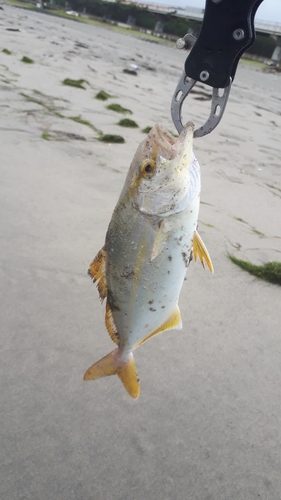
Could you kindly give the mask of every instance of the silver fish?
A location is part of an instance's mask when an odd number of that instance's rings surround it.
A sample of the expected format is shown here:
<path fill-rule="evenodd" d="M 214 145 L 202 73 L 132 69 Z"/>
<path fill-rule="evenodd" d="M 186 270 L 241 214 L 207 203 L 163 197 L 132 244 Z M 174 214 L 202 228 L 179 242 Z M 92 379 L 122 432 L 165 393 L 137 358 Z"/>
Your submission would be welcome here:
<path fill-rule="evenodd" d="M 193 254 L 195 261 L 198 256 L 204 266 L 205 261 L 213 273 L 213 267 L 208 252 L 197 231 L 201 184 L 200 179 L 200 168 L 192 150 L 193 136 L 193 124 L 189 122 L 178 138 L 174 137 L 160 125 L 155 125 L 146 138 L 138 147 L 129 170 L 125 183 L 108 228 L 104 245 L 90 265 L 89 274 L 97 284 L 101 300 L 106 299 L 105 323 L 109 334 L 118 347 L 113 351 L 90 367 L 84 375 L 84 380 L 92 380 L 104 376 L 117 374 L 132 397 L 137 398 L 140 391 L 140 386 L 133 355 L 133 350 L 155 335 L 167 330 L 183 328 L 178 302 L 186 271 Z"/>

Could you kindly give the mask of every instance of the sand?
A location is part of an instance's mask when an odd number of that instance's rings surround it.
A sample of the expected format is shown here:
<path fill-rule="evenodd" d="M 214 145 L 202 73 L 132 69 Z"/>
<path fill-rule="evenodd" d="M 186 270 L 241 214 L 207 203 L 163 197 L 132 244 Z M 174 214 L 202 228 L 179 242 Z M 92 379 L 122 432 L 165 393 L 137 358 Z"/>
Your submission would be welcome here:
<path fill-rule="evenodd" d="M 196 500 L 279 500 L 281 488 L 281 329 L 280 288 L 254 278 L 228 261 L 227 253 L 258 263 L 281 259 L 281 139 L 281 75 L 269 74 L 254 65 L 240 63 L 222 124 L 210 135 L 195 141 L 194 148 L 202 170 L 202 191 L 199 228 L 216 270 L 213 276 L 198 263 L 190 265 L 180 301 L 184 330 L 164 333 L 136 351 L 135 357 L 141 382 L 141 396 L 136 402 L 131 400 L 116 377 L 85 383 L 82 378 L 86 368 L 114 348 L 103 323 L 104 308 L 100 305 L 96 289 L 87 276 L 87 266 L 103 244 L 106 229 L 136 147 L 145 136 L 140 130 L 159 121 L 174 132 L 169 110 L 171 97 L 183 68 L 185 55 L 170 45 L 154 43 L 103 27 L 88 25 L 4 5 L 1 14 L 0 80 L 1 180 L 0 188 L 1 274 L 1 452 L 0 498 L 4 500 L 28 499 L 85 500 Z M 200 126 L 208 116 L 210 91 L 199 86 L 186 102 L 184 116 Z M 107 103 L 117 103 L 130 110 L 140 128 L 128 130 L 116 124 L 123 116 L 107 109 Z M 123 135 L 125 144 L 109 144 L 98 141 L 98 132 Z M 64 78 L 85 79 L 85 90 L 62 85 Z M 94 96 L 102 89 L 112 96 L 107 102 L 98 101 Z M 133 64 L 138 66 L 137 76 L 122 72 Z M 80 117 L 92 124 L 93 128 L 69 118 Z M 33 58 L 34 64 L 22 63 L 22 56 Z M 2 53 L 4 47 L 13 54 Z"/>

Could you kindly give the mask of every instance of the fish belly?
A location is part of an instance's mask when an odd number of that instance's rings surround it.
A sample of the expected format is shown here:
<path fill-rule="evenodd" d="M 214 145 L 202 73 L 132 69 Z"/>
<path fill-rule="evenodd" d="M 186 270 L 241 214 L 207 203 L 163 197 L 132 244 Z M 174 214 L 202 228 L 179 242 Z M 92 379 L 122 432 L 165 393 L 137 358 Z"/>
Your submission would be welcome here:
<path fill-rule="evenodd" d="M 108 287 L 108 300 L 119 337 L 119 347 L 124 350 L 131 350 L 144 339 L 164 324 L 176 308 L 188 265 L 192 248 L 192 243 L 197 224 L 199 208 L 199 196 L 197 196 L 184 211 L 162 219 L 154 216 L 147 216 L 137 210 L 129 203 L 119 203 L 116 208 L 111 221 L 106 238 L 107 264 L 106 274 Z M 163 233 L 162 243 L 155 253 L 155 243 L 159 229 L 163 224 L 165 229 Z"/>

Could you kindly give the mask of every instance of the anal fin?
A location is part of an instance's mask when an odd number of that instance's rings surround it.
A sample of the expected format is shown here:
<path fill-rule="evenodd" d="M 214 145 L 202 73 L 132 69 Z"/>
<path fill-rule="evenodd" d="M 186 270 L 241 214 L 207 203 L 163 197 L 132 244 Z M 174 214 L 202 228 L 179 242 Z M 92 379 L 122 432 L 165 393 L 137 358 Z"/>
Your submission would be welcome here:
<path fill-rule="evenodd" d="M 92 278 L 94 283 L 98 280 L 97 286 L 101 302 L 104 300 L 107 295 L 106 271 L 106 257 L 107 253 L 104 246 L 98 253 L 90 265 L 88 271 L 89 276 Z"/>
<path fill-rule="evenodd" d="M 196 261 L 198 256 L 199 258 L 204 269 L 205 269 L 205 261 L 210 271 L 213 273 L 214 271 L 211 259 L 207 249 L 198 232 L 196 230 L 194 235 L 193 242 L 193 252 L 194 260 Z"/>
<path fill-rule="evenodd" d="M 134 349 L 138 347 L 154 336 L 162 332 L 173 329 L 178 329 L 178 330 L 182 328 L 182 323 L 180 311 L 179 307 L 177 305 L 172 313 L 166 321 L 159 327 L 142 340 L 135 346 L 134 345 Z"/>

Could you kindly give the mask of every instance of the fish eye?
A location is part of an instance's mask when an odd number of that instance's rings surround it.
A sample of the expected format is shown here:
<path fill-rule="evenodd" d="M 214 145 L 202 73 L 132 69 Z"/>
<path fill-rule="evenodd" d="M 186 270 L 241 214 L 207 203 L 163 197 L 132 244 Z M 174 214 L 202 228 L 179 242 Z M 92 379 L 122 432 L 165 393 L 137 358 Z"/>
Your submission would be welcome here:
<path fill-rule="evenodd" d="M 147 177 L 148 178 L 152 176 L 155 172 L 156 166 L 156 162 L 152 159 L 146 159 L 141 163 L 141 167 L 140 170 L 143 177 Z"/>

